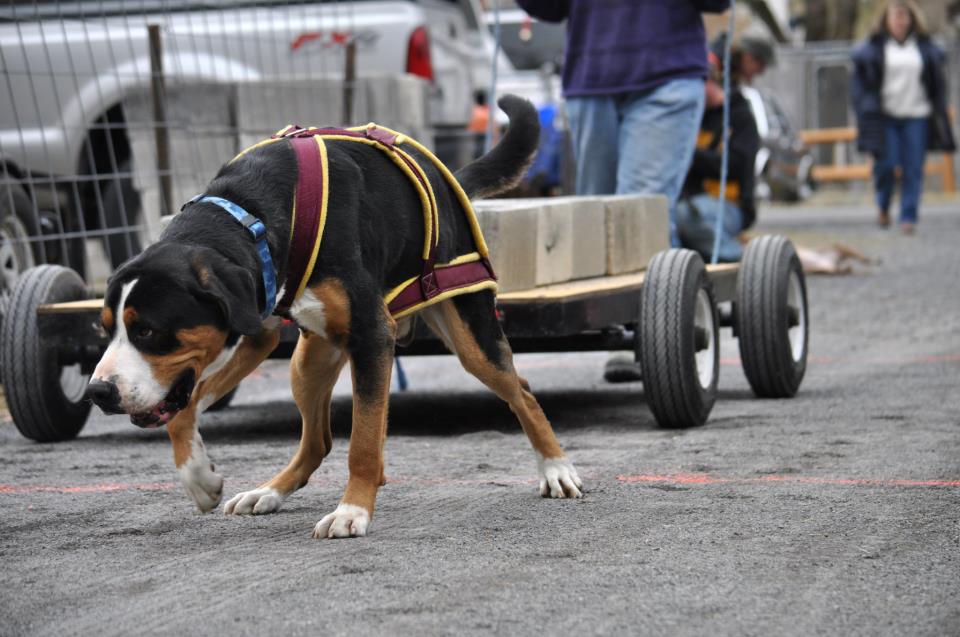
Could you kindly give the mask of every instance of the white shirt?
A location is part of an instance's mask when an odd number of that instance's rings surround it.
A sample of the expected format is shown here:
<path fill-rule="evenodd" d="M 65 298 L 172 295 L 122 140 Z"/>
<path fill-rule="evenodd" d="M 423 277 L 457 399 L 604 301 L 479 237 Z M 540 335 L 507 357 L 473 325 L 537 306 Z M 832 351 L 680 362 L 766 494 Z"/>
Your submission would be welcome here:
<path fill-rule="evenodd" d="M 883 111 L 889 116 L 900 118 L 927 118 L 931 112 L 931 106 L 921 79 L 923 67 L 923 63 L 919 48 L 914 37 L 909 37 L 901 44 L 891 37 L 887 39 L 884 48 L 884 71 L 882 91 Z"/>

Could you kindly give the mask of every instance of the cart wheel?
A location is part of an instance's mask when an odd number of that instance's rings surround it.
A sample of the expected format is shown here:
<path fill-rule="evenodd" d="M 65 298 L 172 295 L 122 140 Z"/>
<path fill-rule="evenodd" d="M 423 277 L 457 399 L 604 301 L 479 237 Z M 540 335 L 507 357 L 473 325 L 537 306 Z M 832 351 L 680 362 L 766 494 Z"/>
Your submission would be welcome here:
<path fill-rule="evenodd" d="M 239 388 L 235 388 L 223 396 L 217 401 L 207 408 L 206 412 L 217 412 L 226 409 L 230 404 Z"/>
<path fill-rule="evenodd" d="M 792 243 L 783 236 L 764 236 L 751 241 L 745 249 L 737 284 L 735 318 L 743 370 L 756 396 L 773 398 L 792 397 L 797 392 L 805 372 L 808 349 L 808 309 L 804 274 Z"/>
<path fill-rule="evenodd" d="M 88 379 L 80 370 L 79 364 L 64 366 L 59 363 L 57 351 L 45 345 L 41 338 L 37 317 L 37 307 L 45 304 L 86 299 L 85 283 L 73 270 L 57 265 L 40 265 L 23 273 L 13 290 L 7 314 L 0 331 L 0 359 L 4 372 L 6 399 L 16 427 L 25 437 L 41 442 L 61 441 L 75 437 L 83 427 L 91 407 L 83 398 Z"/>
<path fill-rule="evenodd" d="M 695 251 L 672 249 L 656 254 L 650 262 L 641 292 L 638 351 L 645 394 L 658 424 L 665 427 L 687 427 L 701 425 L 706 421 L 716 399 L 719 370 L 719 324 L 715 296 L 702 259 Z"/>

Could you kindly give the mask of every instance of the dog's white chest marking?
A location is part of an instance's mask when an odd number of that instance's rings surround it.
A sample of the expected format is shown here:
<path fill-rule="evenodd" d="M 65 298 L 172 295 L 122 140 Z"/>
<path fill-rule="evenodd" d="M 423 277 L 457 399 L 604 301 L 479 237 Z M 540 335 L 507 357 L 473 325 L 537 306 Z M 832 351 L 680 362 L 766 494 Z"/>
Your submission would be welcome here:
<path fill-rule="evenodd" d="M 224 348 L 212 362 L 204 369 L 199 378 L 198 382 L 205 380 L 225 367 L 233 357 L 241 342 L 245 337 L 241 336 L 232 346 Z"/>
<path fill-rule="evenodd" d="M 300 326 L 319 336 L 326 338 L 326 319 L 323 302 L 317 297 L 311 289 L 306 288 L 303 292 L 294 302 L 291 307 L 290 312 L 293 317 Z"/>
<path fill-rule="evenodd" d="M 94 371 L 92 378 L 113 383 L 117 386 L 124 409 L 130 413 L 144 410 L 151 407 L 163 399 L 167 391 L 156 381 L 151 367 L 140 352 L 131 343 L 123 317 L 127 300 L 138 279 L 134 279 L 122 287 L 120 300 L 115 315 L 115 334 L 104 355 Z"/>

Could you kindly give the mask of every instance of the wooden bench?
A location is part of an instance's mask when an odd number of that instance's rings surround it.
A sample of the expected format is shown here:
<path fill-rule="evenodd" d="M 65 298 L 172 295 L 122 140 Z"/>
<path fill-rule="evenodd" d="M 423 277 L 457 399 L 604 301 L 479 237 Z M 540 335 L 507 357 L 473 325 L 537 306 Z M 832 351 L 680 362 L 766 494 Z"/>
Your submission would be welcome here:
<path fill-rule="evenodd" d="M 821 182 L 842 182 L 871 179 L 872 162 L 867 163 L 816 165 L 812 168 L 812 175 L 815 180 Z M 838 127 L 836 128 L 812 129 L 800 131 L 800 138 L 803 143 L 809 146 L 825 144 L 850 143 L 856 141 L 857 129 L 853 127 Z M 941 177 L 942 191 L 946 193 L 956 193 L 956 184 L 953 154 L 943 153 L 927 159 L 924 169 L 926 175 Z"/>

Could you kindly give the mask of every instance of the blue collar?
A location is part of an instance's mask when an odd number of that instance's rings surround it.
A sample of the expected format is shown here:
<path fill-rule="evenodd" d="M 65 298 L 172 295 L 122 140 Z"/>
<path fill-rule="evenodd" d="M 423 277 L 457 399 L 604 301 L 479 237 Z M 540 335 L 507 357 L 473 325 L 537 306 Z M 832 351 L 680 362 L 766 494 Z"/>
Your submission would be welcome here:
<path fill-rule="evenodd" d="M 260 259 L 265 293 L 265 304 L 261 316 L 264 320 L 271 315 L 276 305 L 276 272 L 267 241 L 265 225 L 257 218 L 251 215 L 240 206 L 228 200 L 213 196 L 197 195 L 187 203 L 213 203 L 227 212 L 250 232 L 255 242 L 258 255 Z"/>

